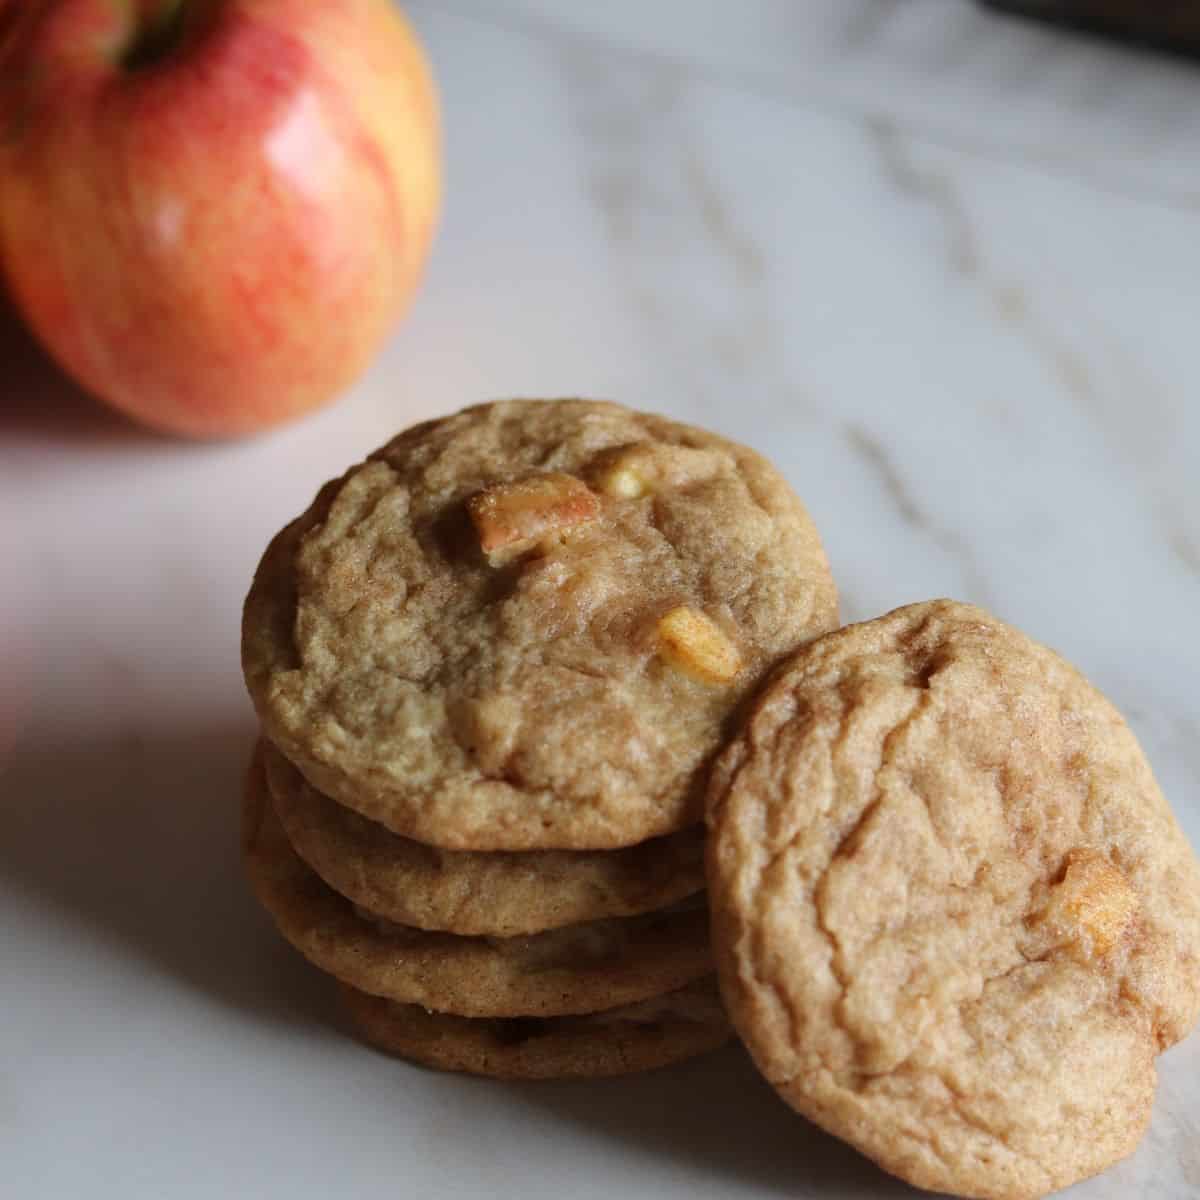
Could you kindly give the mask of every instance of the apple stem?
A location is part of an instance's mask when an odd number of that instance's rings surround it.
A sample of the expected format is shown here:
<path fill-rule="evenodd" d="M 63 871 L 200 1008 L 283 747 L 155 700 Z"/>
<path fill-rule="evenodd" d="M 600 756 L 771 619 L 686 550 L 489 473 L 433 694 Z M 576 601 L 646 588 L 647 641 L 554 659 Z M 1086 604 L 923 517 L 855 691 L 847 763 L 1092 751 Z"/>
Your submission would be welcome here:
<path fill-rule="evenodd" d="M 166 57 L 176 48 L 184 33 L 186 9 L 183 0 L 133 0 L 137 21 L 137 35 L 122 57 L 122 66 L 131 71 L 153 65 Z"/>

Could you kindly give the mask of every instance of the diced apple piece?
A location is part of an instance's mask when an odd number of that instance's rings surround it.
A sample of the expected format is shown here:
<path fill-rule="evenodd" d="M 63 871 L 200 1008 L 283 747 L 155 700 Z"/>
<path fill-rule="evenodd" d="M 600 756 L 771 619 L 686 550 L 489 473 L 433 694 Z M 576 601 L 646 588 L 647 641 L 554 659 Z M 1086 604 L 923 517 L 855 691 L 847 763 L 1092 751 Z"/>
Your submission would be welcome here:
<path fill-rule="evenodd" d="M 704 613 L 687 606 L 677 606 L 662 616 L 658 623 L 661 654 L 667 661 L 692 677 L 707 683 L 728 684 L 737 676 L 743 665 L 740 651 L 719 626 Z"/>
<path fill-rule="evenodd" d="M 604 454 L 594 478 L 598 489 L 607 496 L 619 499 L 636 499 L 655 493 L 686 488 L 711 479 L 729 466 L 728 456 L 716 451 L 683 446 L 656 444 L 632 444 Z"/>
<path fill-rule="evenodd" d="M 608 496 L 619 499 L 637 499 L 646 495 L 650 490 L 647 480 L 632 467 L 617 463 L 608 468 L 598 479 L 601 491 Z"/>
<path fill-rule="evenodd" d="M 1139 905 L 1138 896 L 1122 872 L 1103 855 L 1091 849 L 1076 849 L 1068 854 L 1064 877 L 1052 894 L 1047 916 L 1075 945 L 1086 957 L 1101 957 L 1110 952 L 1119 941 L 1136 915 Z"/>
<path fill-rule="evenodd" d="M 481 548 L 490 557 L 508 557 L 549 535 L 566 530 L 593 519 L 599 514 L 599 498 L 579 478 L 563 473 L 547 473 L 487 488 L 468 500 L 468 510 L 479 537 Z"/>

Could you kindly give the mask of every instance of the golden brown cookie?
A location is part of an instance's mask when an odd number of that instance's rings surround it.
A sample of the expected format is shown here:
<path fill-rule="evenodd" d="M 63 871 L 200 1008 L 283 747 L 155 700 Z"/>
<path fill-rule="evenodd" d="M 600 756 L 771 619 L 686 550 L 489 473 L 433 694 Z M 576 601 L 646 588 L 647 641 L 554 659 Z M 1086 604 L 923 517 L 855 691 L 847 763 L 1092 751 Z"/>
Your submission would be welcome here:
<path fill-rule="evenodd" d="M 1130 730 L 1109 702 L 1061 658 L 978 608 L 937 600 L 825 636 L 802 650 L 775 675 L 714 771 L 710 796 L 708 865 L 718 969 L 729 1014 L 766 1077 L 797 1110 L 918 1187 L 998 1200 L 1041 1196 L 1103 1169 L 1135 1148 L 1149 1118 L 1155 1086 L 1155 1055 L 1187 1034 L 1200 1011 L 1200 869 Z"/>
<path fill-rule="evenodd" d="M 434 1068 L 508 1079 L 595 1078 L 654 1069 L 708 1052 L 727 1042 L 732 1035 L 712 979 L 704 979 L 679 990 L 635 1004 L 598 1013 L 552 1018 L 472 1019 L 429 1011 L 417 1005 L 402 1005 L 340 985 L 339 992 L 351 1023 L 365 1040 L 383 1050 Z"/>
<path fill-rule="evenodd" d="M 635 1002 L 683 986 L 712 971 L 707 915 L 701 902 L 629 918 L 585 923 L 518 938 L 467 937 L 430 932 L 376 918 L 330 888 L 298 857 L 288 841 L 271 805 L 258 755 L 247 781 L 243 825 L 243 854 L 254 890 L 284 936 L 319 968 L 363 991 L 445 1012 L 474 1017 L 548 1016 L 594 1011 Z"/>
<path fill-rule="evenodd" d="M 321 792 L 406 837 L 455 850 L 612 849 L 683 829 L 701 820 L 705 772 L 733 714 L 773 662 L 807 639 L 836 626 L 836 594 L 819 538 L 802 505 L 779 474 L 758 454 L 715 435 L 605 402 L 502 401 L 412 428 L 322 490 L 308 511 L 275 537 L 259 567 L 243 615 L 243 665 L 249 690 L 267 734 Z"/>
<path fill-rule="evenodd" d="M 667 907 L 704 889 L 703 826 L 613 851 L 576 851 L 480 852 L 443 850 L 398 836 L 317 792 L 278 751 L 265 742 L 263 750 L 274 808 L 294 849 L 331 887 L 373 913 L 398 923 L 464 935 L 515 936 L 582 922 L 633 915 Z"/>

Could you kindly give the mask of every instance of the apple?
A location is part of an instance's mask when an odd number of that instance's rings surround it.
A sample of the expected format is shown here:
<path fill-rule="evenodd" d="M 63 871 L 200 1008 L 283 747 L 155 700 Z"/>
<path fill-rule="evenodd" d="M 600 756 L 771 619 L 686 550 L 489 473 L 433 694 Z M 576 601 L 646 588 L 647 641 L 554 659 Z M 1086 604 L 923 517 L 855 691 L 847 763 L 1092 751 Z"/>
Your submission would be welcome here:
<path fill-rule="evenodd" d="M 425 57 L 410 27 L 388 0 L 0 0 L 0 270 L 19 309 L 57 361 L 87 389 L 135 418 L 164 430 L 198 437 L 246 434 L 299 415 L 327 401 L 362 373 L 413 292 L 431 241 L 439 196 L 440 161 L 436 98 Z"/>

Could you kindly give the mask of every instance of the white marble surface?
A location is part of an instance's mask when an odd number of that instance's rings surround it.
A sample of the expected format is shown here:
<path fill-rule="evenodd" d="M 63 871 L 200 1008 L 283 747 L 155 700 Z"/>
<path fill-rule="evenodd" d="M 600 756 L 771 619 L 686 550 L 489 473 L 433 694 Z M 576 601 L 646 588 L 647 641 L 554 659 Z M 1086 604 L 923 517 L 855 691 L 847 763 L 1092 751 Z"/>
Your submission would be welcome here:
<path fill-rule="evenodd" d="M 788 1113 L 734 1051 L 650 1077 L 597 1085 L 504 1086 L 430 1075 L 370 1054 L 331 1029 L 327 989 L 280 944 L 247 896 L 236 859 L 235 791 L 253 726 L 236 665 L 239 604 L 264 541 L 327 477 L 411 420 L 501 394 L 602 394 L 711 424 L 774 455 L 820 522 L 853 619 L 938 593 L 978 600 L 1074 658 L 1127 712 L 1194 843 L 1200 841 L 1200 406 L 1193 399 L 1200 272 L 1200 70 L 1000 22 L 949 0 L 574 5 L 566 0 L 426 0 L 411 7 L 440 73 L 448 133 L 448 205 L 435 259 L 419 303 L 367 379 L 333 409 L 279 434 L 239 445 L 183 446 L 132 431 L 79 398 L 5 318 L 0 333 L 0 1195 L 18 1197 L 577 1196 L 902 1196 L 907 1190 Z M 1152 1132 L 1134 1159 L 1072 1193 L 1093 1200 L 1200 1197 L 1200 1035 L 1165 1057 Z"/>

